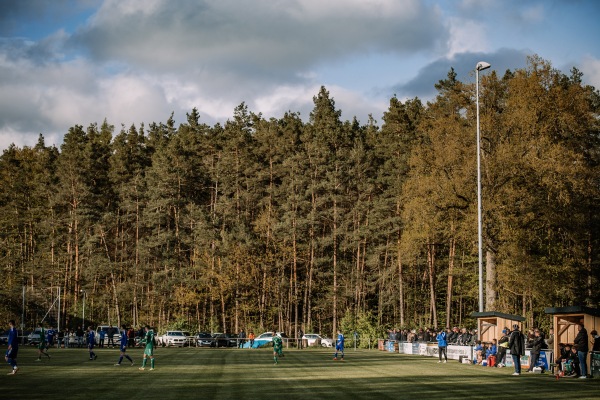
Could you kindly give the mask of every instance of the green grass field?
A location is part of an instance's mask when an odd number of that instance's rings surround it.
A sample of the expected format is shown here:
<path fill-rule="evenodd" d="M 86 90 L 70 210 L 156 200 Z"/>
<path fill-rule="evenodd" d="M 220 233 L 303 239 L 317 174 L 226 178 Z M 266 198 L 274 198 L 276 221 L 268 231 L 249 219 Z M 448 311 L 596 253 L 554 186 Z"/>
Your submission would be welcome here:
<path fill-rule="evenodd" d="M 97 361 L 89 361 L 86 349 L 50 349 L 51 359 L 36 363 L 36 349 L 25 347 L 19 350 L 19 374 L 7 377 L 10 367 L 5 363 L 0 376 L 0 399 L 69 399 L 75 396 L 110 399 L 121 398 L 283 399 L 470 399 L 475 398 L 562 399 L 566 398 L 595 399 L 600 398 L 600 379 L 581 380 L 569 378 L 556 379 L 548 374 L 538 375 L 524 373 L 519 377 L 511 377 L 512 370 L 463 365 L 455 361 L 438 365 L 437 359 L 367 350 L 347 351 L 345 361 L 332 361 L 332 351 L 323 349 L 287 350 L 278 365 L 274 365 L 270 349 L 159 348 L 155 351 L 156 371 L 139 371 L 142 349 L 129 349 L 136 366 L 130 366 L 125 359 L 122 366 L 114 366 L 119 354 L 117 349 L 99 349 Z"/>

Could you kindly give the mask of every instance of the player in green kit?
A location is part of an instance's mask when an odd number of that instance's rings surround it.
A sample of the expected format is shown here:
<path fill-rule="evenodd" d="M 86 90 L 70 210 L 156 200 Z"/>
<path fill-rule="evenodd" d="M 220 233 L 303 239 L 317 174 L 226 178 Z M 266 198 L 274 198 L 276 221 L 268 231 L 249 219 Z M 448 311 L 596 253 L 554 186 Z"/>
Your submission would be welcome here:
<path fill-rule="evenodd" d="M 276 334 L 273 330 L 272 334 L 273 334 L 272 338 L 273 352 L 274 360 L 275 364 L 278 364 L 278 356 L 283 356 L 282 347 L 283 347 L 282 338 Z"/>
<path fill-rule="evenodd" d="M 42 354 L 50 358 L 50 356 L 47 351 L 46 344 L 46 332 L 43 327 L 41 322 L 38 324 L 39 332 L 39 339 L 40 337 L 38 348 L 38 357 L 36 361 L 41 361 L 41 358 Z"/>
<path fill-rule="evenodd" d="M 142 343 L 145 343 L 145 347 L 142 365 L 138 370 L 145 370 L 147 359 L 149 357 L 151 361 L 151 366 L 150 371 L 154 370 L 155 364 L 153 352 L 154 346 L 154 333 L 147 324 L 144 329 L 145 331 L 145 336 L 143 340 L 142 338 Z"/>

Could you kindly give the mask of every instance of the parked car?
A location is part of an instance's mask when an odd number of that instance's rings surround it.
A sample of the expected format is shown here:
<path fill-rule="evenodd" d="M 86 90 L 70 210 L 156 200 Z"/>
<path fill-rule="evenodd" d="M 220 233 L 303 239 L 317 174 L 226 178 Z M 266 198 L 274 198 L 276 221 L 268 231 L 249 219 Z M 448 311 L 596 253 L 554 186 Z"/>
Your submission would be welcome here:
<path fill-rule="evenodd" d="M 40 342 L 40 334 L 41 328 L 35 328 L 35 330 L 30 332 L 27 336 L 27 343 L 31 345 L 38 345 Z"/>
<path fill-rule="evenodd" d="M 308 333 L 304 335 L 303 334 L 302 339 L 307 341 L 308 346 L 314 346 L 318 343 L 319 344 L 323 347 L 333 347 L 333 340 L 330 338 L 325 337 L 315 333 Z"/>
<path fill-rule="evenodd" d="M 214 342 L 213 337 L 210 333 L 204 332 L 199 332 L 196 336 L 196 346 L 201 347 L 215 347 L 215 340 Z"/>
<path fill-rule="evenodd" d="M 213 335 L 213 339 L 215 343 L 215 347 L 237 347 L 237 335 L 235 334 L 231 334 L 219 333 Z"/>
<path fill-rule="evenodd" d="M 266 332 L 259 335 L 259 336 L 255 338 L 256 341 L 261 340 L 272 341 L 272 336 L 273 336 L 272 332 Z M 276 332 L 276 335 L 280 336 L 283 340 L 284 344 L 288 339 L 289 341 L 289 338 L 285 333 L 281 332 Z"/>
<path fill-rule="evenodd" d="M 166 333 L 156 338 L 157 342 L 162 345 L 168 347 L 172 346 L 183 347 L 187 345 L 187 337 L 183 331 L 167 331 Z"/>
<path fill-rule="evenodd" d="M 192 336 L 189 331 L 183 331 L 184 334 L 186 338 L 186 346 L 191 346 L 195 344 L 195 336 Z"/>
<path fill-rule="evenodd" d="M 2 331 L 2 333 L 0 333 L 0 345 L 7 345 L 8 343 L 8 331 Z"/>

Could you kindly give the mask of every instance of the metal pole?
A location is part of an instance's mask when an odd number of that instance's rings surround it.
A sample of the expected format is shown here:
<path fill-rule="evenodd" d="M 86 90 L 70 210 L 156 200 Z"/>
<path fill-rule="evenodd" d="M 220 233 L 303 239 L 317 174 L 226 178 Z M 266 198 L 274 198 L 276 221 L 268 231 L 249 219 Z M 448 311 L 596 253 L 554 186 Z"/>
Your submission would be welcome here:
<path fill-rule="evenodd" d="M 476 98 L 477 120 L 477 139 L 476 137 L 477 145 L 477 188 L 478 210 L 478 260 L 479 288 L 479 312 L 484 312 L 483 293 L 483 272 L 482 249 L 482 212 L 481 189 L 481 179 L 480 132 L 479 101 L 479 65 L 476 69 Z"/>

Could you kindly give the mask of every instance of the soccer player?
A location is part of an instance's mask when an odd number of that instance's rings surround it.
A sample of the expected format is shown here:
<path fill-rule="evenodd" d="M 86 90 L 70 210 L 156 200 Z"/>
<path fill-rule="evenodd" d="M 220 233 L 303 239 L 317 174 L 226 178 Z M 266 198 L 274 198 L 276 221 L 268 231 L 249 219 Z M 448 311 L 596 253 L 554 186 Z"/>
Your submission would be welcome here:
<path fill-rule="evenodd" d="M 278 364 L 278 356 L 279 356 L 283 357 L 282 348 L 282 339 L 281 337 L 277 335 L 275 331 L 273 331 L 272 334 L 273 355 L 275 364 Z"/>
<path fill-rule="evenodd" d="M 341 354 L 341 358 L 342 362 L 344 359 L 344 337 L 340 330 L 337 331 L 338 335 L 336 342 L 335 352 L 333 360 L 337 360 L 338 358 L 338 352 L 342 353 Z"/>
<path fill-rule="evenodd" d="M 97 359 L 97 355 L 93 351 L 95 343 L 95 333 L 90 325 L 88 328 L 88 342 L 89 360 L 95 360 Z"/>
<path fill-rule="evenodd" d="M 50 356 L 47 351 L 46 342 L 46 332 L 43 327 L 41 322 L 38 324 L 39 332 L 39 337 L 40 341 L 38 345 L 38 357 L 36 361 L 41 361 L 41 357 L 43 353 L 45 355 L 49 358 L 51 357 Z"/>
<path fill-rule="evenodd" d="M 8 373 L 8 375 L 15 375 L 19 369 L 17 365 L 18 343 L 18 333 L 15 324 L 15 320 L 9 320 L 8 348 L 5 355 L 5 359 L 12 368 L 12 372 Z"/>
<path fill-rule="evenodd" d="M 47 341 L 46 346 L 46 353 L 50 347 L 53 347 L 54 343 L 55 329 L 54 331 L 51 325 L 48 330 L 46 332 L 46 337 Z"/>
<path fill-rule="evenodd" d="M 147 324 L 144 329 L 145 333 L 145 337 L 142 339 L 142 343 L 145 344 L 145 348 L 143 358 L 142 367 L 139 368 L 139 370 L 145 370 L 147 359 L 149 357 L 151 361 L 151 368 L 148 370 L 153 371 L 155 368 L 155 364 L 153 352 L 154 346 L 154 333 Z"/>
<path fill-rule="evenodd" d="M 122 330 L 120 340 L 120 357 L 118 363 L 114 365 L 116 366 L 120 366 L 123 359 L 123 357 L 126 357 L 130 362 L 132 367 L 135 364 L 129 355 L 125 354 L 127 349 L 128 343 L 128 335 L 125 326 L 122 326 Z"/>

